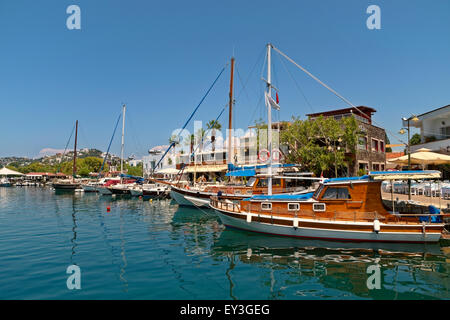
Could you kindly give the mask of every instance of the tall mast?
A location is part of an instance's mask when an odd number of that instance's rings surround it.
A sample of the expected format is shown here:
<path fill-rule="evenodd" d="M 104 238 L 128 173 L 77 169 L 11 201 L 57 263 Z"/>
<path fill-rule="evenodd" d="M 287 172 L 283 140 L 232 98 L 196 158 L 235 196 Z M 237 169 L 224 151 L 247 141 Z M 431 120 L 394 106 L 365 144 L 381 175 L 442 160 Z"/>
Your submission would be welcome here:
<path fill-rule="evenodd" d="M 233 129 L 232 122 L 232 118 L 233 98 L 233 88 L 234 68 L 234 62 L 235 60 L 233 56 L 231 59 L 231 71 L 230 82 L 229 103 L 229 121 L 228 152 L 228 163 L 232 163 L 232 158 L 233 160 L 232 153 L 232 127 Z"/>
<path fill-rule="evenodd" d="M 124 103 L 123 107 L 123 111 L 122 132 L 121 151 L 121 183 L 122 181 L 123 167 L 124 149 L 124 136 L 125 120 L 125 116 L 126 106 Z"/>
<path fill-rule="evenodd" d="M 272 128 L 271 111 L 272 105 L 271 107 L 270 102 L 267 107 L 268 109 L 268 145 L 269 157 L 268 178 L 268 195 L 272 195 Z M 271 49 L 272 45 L 269 43 L 267 46 L 267 64 L 268 62 L 267 71 L 267 94 L 270 99 L 271 97 Z"/>
<path fill-rule="evenodd" d="M 78 124 L 78 120 L 76 120 L 75 140 L 74 145 L 74 151 L 73 166 L 73 170 L 72 181 L 74 181 L 77 169 L 76 166 L 76 158 L 77 152 L 76 154 L 77 146 L 77 134 Z"/>

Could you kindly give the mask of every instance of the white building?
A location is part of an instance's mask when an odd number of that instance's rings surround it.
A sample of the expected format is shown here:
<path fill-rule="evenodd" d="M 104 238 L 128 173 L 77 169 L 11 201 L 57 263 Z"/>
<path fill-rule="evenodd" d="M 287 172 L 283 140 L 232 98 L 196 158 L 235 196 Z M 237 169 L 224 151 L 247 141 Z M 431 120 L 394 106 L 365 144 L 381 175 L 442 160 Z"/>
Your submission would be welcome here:
<path fill-rule="evenodd" d="M 144 156 L 142 160 L 144 177 L 148 177 L 153 171 L 157 173 L 159 172 L 163 173 L 172 174 L 178 172 L 176 169 L 176 157 L 174 153 L 173 148 L 165 157 L 156 169 L 156 166 L 166 150 L 170 146 L 166 145 L 156 146 L 149 150 L 149 156 Z"/>
<path fill-rule="evenodd" d="M 415 127 L 420 129 L 421 140 L 421 144 L 411 146 L 411 153 L 421 148 L 427 148 L 433 151 L 443 153 L 450 153 L 450 105 L 448 105 L 443 107 L 435 109 L 417 116 L 420 121 L 410 121 L 409 123 L 411 127 Z M 407 122 L 403 120 L 403 126 L 407 128 Z"/>

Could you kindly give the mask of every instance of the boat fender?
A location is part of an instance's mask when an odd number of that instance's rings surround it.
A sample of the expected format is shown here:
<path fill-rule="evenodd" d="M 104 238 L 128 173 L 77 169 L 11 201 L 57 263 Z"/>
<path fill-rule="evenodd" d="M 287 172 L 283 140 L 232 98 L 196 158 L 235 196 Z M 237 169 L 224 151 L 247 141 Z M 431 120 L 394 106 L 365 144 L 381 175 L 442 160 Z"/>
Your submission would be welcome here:
<path fill-rule="evenodd" d="M 374 230 L 377 234 L 380 230 L 380 221 L 377 219 L 375 219 L 373 223 L 374 223 Z"/>
<path fill-rule="evenodd" d="M 298 218 L 294 218 L 293 221 L 293 225 L 294 229 L 298 228 L 299 224 L 299 219 Z"/>
<path fill-rule="evenodd" d="M 252 215 L 249 211 L 249 213 L 247 213 L 247 221 L 249 224 L 252 220 Z"/>

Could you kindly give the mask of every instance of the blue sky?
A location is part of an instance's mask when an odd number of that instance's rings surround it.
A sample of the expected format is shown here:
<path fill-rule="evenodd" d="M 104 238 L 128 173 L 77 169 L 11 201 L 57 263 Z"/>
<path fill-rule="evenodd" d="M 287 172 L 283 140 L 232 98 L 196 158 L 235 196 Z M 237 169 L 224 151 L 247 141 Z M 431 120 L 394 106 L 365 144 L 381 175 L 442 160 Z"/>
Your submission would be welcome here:
<path fill-rule="evenodd" d="M 127 1 L 102 0 L 38 1 L 2 0 L 0 4 L 0 156 L 35 156 L 44 148 L 63 149 L 76 119 L 80 122 L 79 146 L 106 149 L 122 103 L 127 103 L 126 154 L 142 155 L 152 146 L 166 143 L 172 131 L 182 126 L 220 70 L 234 53 L 237 65 L 235 122 L 237 127 L 244 128 L 266 114 L 262 102 L 262 77 L 265 43 L 272 43 L 357 105 L 367 105 L 376 109 L 375 122 L 392 132 L 398 132 L 401 125 L 400 117 L 418 114 L 450 103 L 450 1 L 366 1 L 358 0 L 336 1 Z M 279 91 L 281 110 L 273 119 L 287 120 L 293 115 L 303 117 L 307 113 L 346 107 L 344 103 L 280 57 L 274 53 L 274 81 Z M 205 122 L 215 118 L 227 101 L 229 74 L 228 68 L 194 118 Z M 67 30 L 66 25 L 66 7 L 76 3 L 81 9 L 81 30 Z M 369 30 L 366 26 L 366 9 L 371 3 L 381 7 L 381 30 Z M 112 151 L 118 155 L 120 148 L 120 133 L 114 140 Z M 226 114 L 220 121 L 227 126 Z M 398 142 L 391 136 L 391 143 Z"/>

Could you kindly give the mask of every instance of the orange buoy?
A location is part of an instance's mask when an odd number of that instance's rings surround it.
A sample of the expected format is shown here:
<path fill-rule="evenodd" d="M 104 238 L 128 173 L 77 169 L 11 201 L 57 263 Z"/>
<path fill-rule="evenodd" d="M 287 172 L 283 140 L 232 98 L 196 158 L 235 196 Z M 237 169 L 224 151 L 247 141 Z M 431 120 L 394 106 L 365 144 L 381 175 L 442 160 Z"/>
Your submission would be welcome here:
<path fill-rule="evenodd" d="M 142 196 L 139 196 L 139 200 L 143 199 L 142 198 Z"/>

